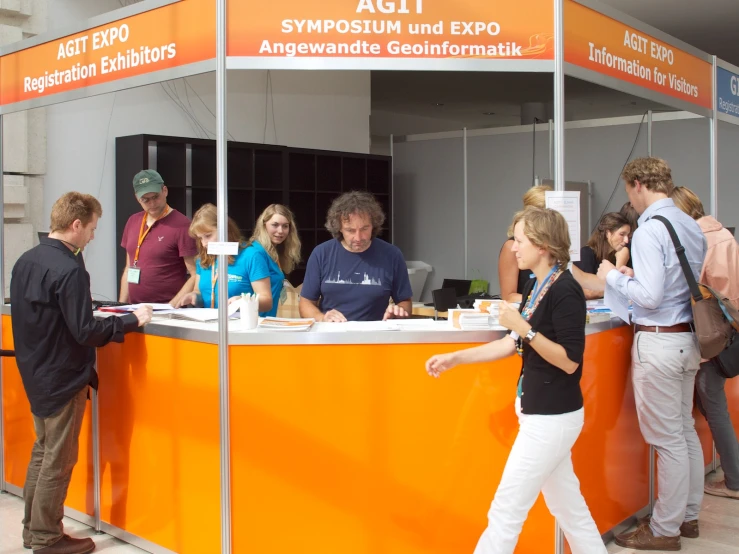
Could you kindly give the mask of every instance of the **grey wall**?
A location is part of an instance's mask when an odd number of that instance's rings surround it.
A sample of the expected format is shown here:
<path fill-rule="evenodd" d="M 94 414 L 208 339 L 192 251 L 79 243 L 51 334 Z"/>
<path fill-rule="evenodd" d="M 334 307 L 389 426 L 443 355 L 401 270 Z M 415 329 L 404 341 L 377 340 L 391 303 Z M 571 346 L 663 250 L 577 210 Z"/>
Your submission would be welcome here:
<path fill-rule="evenodd" d="M 408 219 L 401 225 L 396 219 L 395 240 L 408 259 L 420 259 L 434 266 L 435 272 L 431 287 L 427 284 L 423 299 L 429 299 L 432 288 L 438 287 L 444 277 L 464 276 L 464 232 L 462 194 L 451 196 L 442 187 L 454 176 L 463 176 L 461 139 L 442 139 L 396 144 L 394 153 L 396 198 L 397 213 Z M 497 259 L 512 217 L 521 206 L 521 197 L 531 183 L 532 161 L 531 131 L 522 127 L 521 132 L 472 137 L 468 138 L 468 276 L 490 280 L 490 293 L 498 293 Z M 565 135 L 565 174 L 568 181 L 593 181 L 593 226 L 613 194 L 606 211 L 618 211 L 627 198 L 619 175 L 635 142 L 639 125 L 628 120 L 627 124 L 567 129 Z M 703 118 L 653 122 L 653 155 L 665 158 L 671 166 L 675 183 L 690 187 L 704 200 L 706 210 L 710 210 L 709 187 L 709 122 Z M 739 225 L 739 128 L 721 122 L 719 129 L 719 216 L 724 225 Z M 541 177 L 549 177 L 548 133 L 537 133 L 537 151 L 536 170 Z M 647 155 L 647 127 L 645 122 L 631 157 Z M 423 207 L 416 212 L 403 213 L 421 202 Z M 442 238 L 434 225 L 443 224 L 445 231 Z M 397 195 L 402 181 L 402 205 Z"/>
<path fill-rule="evenodd" d="M 408 143 L 399 143 L 394 146 L 394 242 L 402 251 L 406 260 L 424 261 L 434 267 L 426 282 L 423 299 L 430 299 L 430 291 L 440 287 L 443 278 L 464 278 L 464 240 L 463 143 L 462 138 Z"/>

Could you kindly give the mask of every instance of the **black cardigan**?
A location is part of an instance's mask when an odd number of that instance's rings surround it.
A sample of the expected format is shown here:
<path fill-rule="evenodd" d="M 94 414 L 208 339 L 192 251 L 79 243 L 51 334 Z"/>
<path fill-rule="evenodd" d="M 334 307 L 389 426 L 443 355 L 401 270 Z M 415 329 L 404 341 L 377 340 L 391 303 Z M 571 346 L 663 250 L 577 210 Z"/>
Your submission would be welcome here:
<path fill-rule="evenodd" d="M 565 271 L 552 285 L 543 298 L 529 322 L 533 329 L 548 339 L 564 347 L 569 359 L 580 364 L 574 373 L 569 374 L 546 361 L 528 344 L 523 345 L 523 381 L 521 402 L 522 412 L 526 414 L 552 415 L 573 412 L 583 407 L 583 399 L 580 387 L 585 340 L 586 306 L 583 290 L 569 271 Z M 522 310 L 534 284 L 533 278 L 525 289 L 521 306 Z"/>

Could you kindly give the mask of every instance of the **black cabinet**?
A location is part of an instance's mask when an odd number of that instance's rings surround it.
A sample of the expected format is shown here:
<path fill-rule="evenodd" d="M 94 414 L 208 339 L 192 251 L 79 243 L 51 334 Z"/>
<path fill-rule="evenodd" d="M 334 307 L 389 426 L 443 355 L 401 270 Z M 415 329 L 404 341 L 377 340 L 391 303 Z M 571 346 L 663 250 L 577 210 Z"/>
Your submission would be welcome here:
<path fill-rule="evenodd" d="M 331 238 L 324 226 L 327 210 L 334 198 L 347 191 L 366 190 L 374 194 L 385 210 L 387 219 L 380 236 L 389 241 L 391 236 L 392 208 L 392 170 L 390 157 L 235 142 L 228 141 L 227 194 L 229 215 L 236 221 L 246 238 L 252 234 L 256 217 L 271 203 L 280 203 L 289 206 L 295 214 L 298 231 L 303 245 L 302 252 L 303 262 L 288 277 L 295 286 L 302 283 L 307 259 L 315 246 Z M 168 189 L 168 204 L 189 217 L 206 202 L 217 204 L 216 189 L 217 169 L 215 140 L 149 135 L 136 135 L 116 138 L 116 215 L 117 245 L 121 242 L 124 225 L 130 216 L 141 209 L 133 194 L 132 181 L 134 174 L 143 169 L 155 169 L 161 174 Z M 120 275 L 125 265 L 125 250 L 118 248 L 117 274 Z"/>

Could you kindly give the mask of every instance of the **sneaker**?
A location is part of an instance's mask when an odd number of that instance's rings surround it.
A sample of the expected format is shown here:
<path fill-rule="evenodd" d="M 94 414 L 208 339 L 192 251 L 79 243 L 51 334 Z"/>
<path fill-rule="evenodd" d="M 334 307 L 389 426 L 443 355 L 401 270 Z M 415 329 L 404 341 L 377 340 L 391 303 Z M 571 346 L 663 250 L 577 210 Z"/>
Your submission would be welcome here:
<path fill-rule="evenodd" d="M 674 551 L 681 550 L 680 536 L 672 537 L 655 537 L 649 525 L 639 525 L 636 530 L 631 532 L 622 534 L 615 537 L 615 541 L 618 546 L 635 550 Z"/>
<path fill-rule="evenodd" d="M 704 486 L 704 492 L 710 495 L 729 498 L 735 499 L 739 499 L 739 491 L 730 489 L 726 485 L 725 480 L 719 480 L 721 481 L 710 482 L 706 482 Z"/>

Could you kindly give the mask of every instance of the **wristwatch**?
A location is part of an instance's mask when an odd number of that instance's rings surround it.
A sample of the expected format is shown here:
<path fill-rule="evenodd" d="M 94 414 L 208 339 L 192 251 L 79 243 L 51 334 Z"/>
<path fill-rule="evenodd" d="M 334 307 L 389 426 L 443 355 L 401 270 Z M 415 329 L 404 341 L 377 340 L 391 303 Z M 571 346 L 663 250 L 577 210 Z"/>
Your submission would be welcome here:
<path fill-rule="evenodd" d="M 528 331 L 526 335 L 522 337 L 523 342 L 528 344 L 529 343 L 534 339 L 537 334 L 537 333 L 533 328 Z"/>

